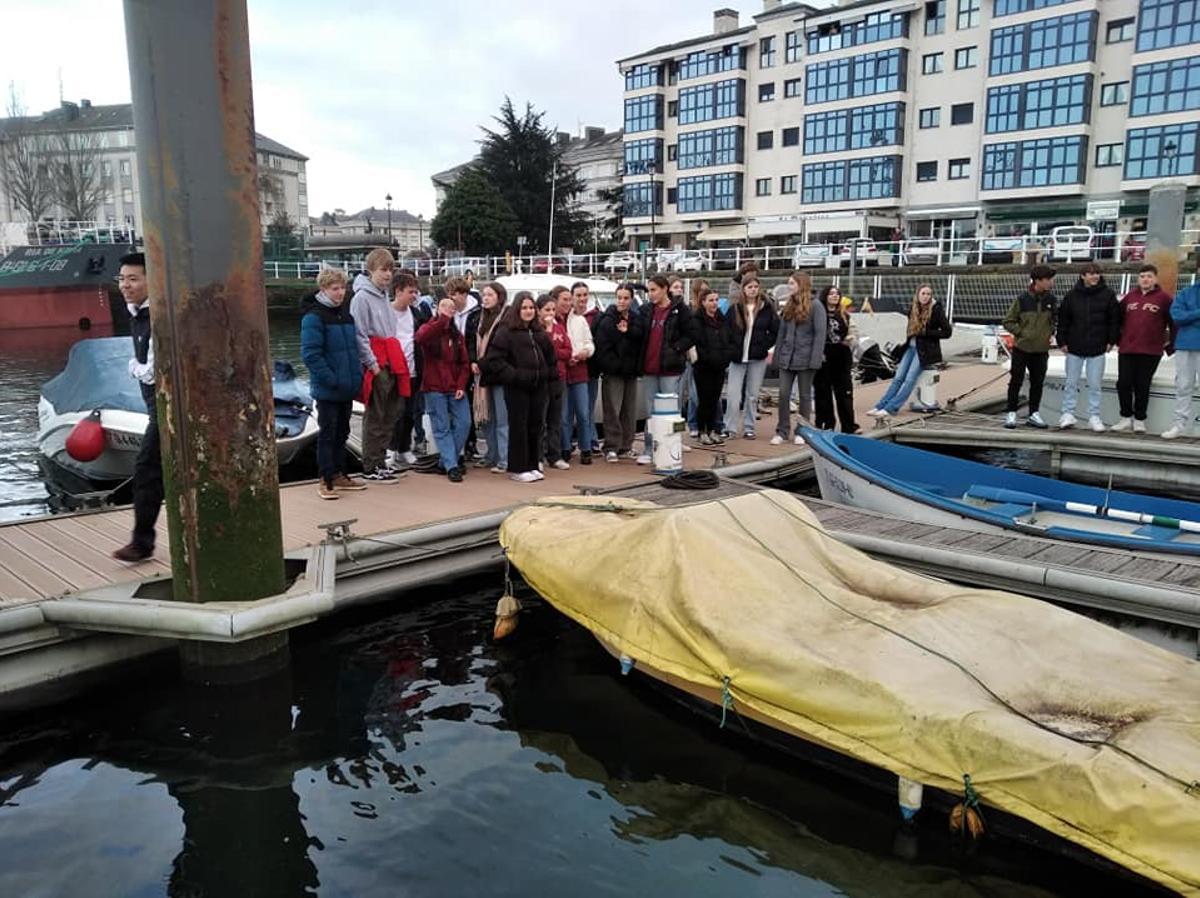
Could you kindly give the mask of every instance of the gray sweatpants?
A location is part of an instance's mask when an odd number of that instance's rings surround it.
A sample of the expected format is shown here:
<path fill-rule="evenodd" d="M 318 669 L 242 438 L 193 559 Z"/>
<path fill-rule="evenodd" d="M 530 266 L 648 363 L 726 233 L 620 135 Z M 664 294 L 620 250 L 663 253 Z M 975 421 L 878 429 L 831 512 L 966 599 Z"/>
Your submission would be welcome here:
<path fill-rule="evenodd" d="M 1175 371 L 1175 386 L 1176 398 L 1173 423 L 1186 432 L 1190 431 L 1194 419 L 1193 412 L 1193 396 L 1200 378 L 1200 350 L 1176 350 L 1174 355 Z"/>
<path fill-rule="evenodd" d="M 813 425 L 812 393 L 813 381 L 818 369 L 803 369 L 799 370 L 779 369 L 779 407 L 776 434 L 785 439 L 792 437 L 790 415 L 790 400 L 794 383 L 798 389 L 799 420 L 796 430 L 796 436 L 802 424 Z"/>

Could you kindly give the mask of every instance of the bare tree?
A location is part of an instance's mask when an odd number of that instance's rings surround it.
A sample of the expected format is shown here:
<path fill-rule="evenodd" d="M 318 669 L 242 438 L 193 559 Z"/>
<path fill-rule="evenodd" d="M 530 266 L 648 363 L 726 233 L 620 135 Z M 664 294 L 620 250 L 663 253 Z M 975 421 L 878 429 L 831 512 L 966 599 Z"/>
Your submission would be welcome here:
<path fill-rule="evenodd" d="M 48 143 L 44 135 L 31 128 L 15 84 L 10 83 L 6 111 L 7 119 L 0 133 L 0 176 L 3 180 L 6 193 L 14 207 L 25 213 L 30 221 L 36 222 L 48 212 L 54 198 L 47 157 Z"/>
<path fill-rule="evenodd" d="M 93 220 L 107 193 L 101 174 L 102 142 L 96 134 L 83 131 L 64 131 L 53 135 L 48 148 L 52 158 L 53 188 L 54 198 L 67 218 L 78 221 Z"/>

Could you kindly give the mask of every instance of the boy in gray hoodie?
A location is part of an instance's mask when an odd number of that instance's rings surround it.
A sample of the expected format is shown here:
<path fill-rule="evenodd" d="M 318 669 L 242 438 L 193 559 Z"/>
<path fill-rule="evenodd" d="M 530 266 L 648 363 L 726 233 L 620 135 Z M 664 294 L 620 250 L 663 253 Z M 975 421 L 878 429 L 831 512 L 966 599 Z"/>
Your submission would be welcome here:
<path fill-rule="evenodd" d="M 399 376 L 387 362 L 387 354 L 376 351 L 386 340 L 396 340 L 397 320 L 389 299 L 395 261 L 388 249 L 376 248 L 366 258 L 366 275 L 358 275 L 354 282 L 354 293 L 350 306 L 350 312 L 355 324 L 359 358 L 369 377 L 370 386 L 363 419 L 362 446 L 362 461 L 365 480 L 394 481 L 397 477 L 386 465 L 386 454 L 396 423 L 402 412 L 404 399 L 401 393 Z"/>

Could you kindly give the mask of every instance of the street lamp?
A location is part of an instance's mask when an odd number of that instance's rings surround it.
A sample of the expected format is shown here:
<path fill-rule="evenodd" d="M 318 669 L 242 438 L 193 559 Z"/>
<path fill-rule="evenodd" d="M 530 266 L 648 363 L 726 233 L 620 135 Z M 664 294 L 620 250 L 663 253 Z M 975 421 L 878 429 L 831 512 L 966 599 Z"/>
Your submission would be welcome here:
<path fill-rule="evenodd" d="M 387 234 L 390 238 L 392 231 L 392 210 L 391 206 L 393 197 L 390 192 L 386 194 L 385 198 L 387 205 Z"/>
<path fill-rule="evenodd" d="M 423 250 L 424 246 L 423 241 L 423 214 L 419 214 L 417 217 L 418 225 L 418 251 Z"/>
<path fill-rule="evenodd" d="M 1167 170 L 1166 174 L 1171 175 L 1175 175 L 1175 161 L 1178 150 L 1178 146 L 1172 138 L 1163 147 L 1163 154 L 1166 160 L 1166 166 Z"/>

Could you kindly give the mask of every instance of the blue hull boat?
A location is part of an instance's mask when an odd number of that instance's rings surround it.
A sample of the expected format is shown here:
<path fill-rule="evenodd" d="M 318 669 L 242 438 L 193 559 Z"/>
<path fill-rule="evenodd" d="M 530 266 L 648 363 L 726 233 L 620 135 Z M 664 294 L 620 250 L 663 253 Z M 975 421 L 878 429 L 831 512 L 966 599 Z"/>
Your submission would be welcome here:
<path fill-rule="evenodd" d="M 992 531 L 1008 530 L 1028 535 L 1161 553 L 1200 555 L 1200 503 L 1152 497 L 1094 487 L 1011 470 L 874 439 L 805 428 L 802 433 L 811 450 L 823 499 L 931 525 Z"/>

